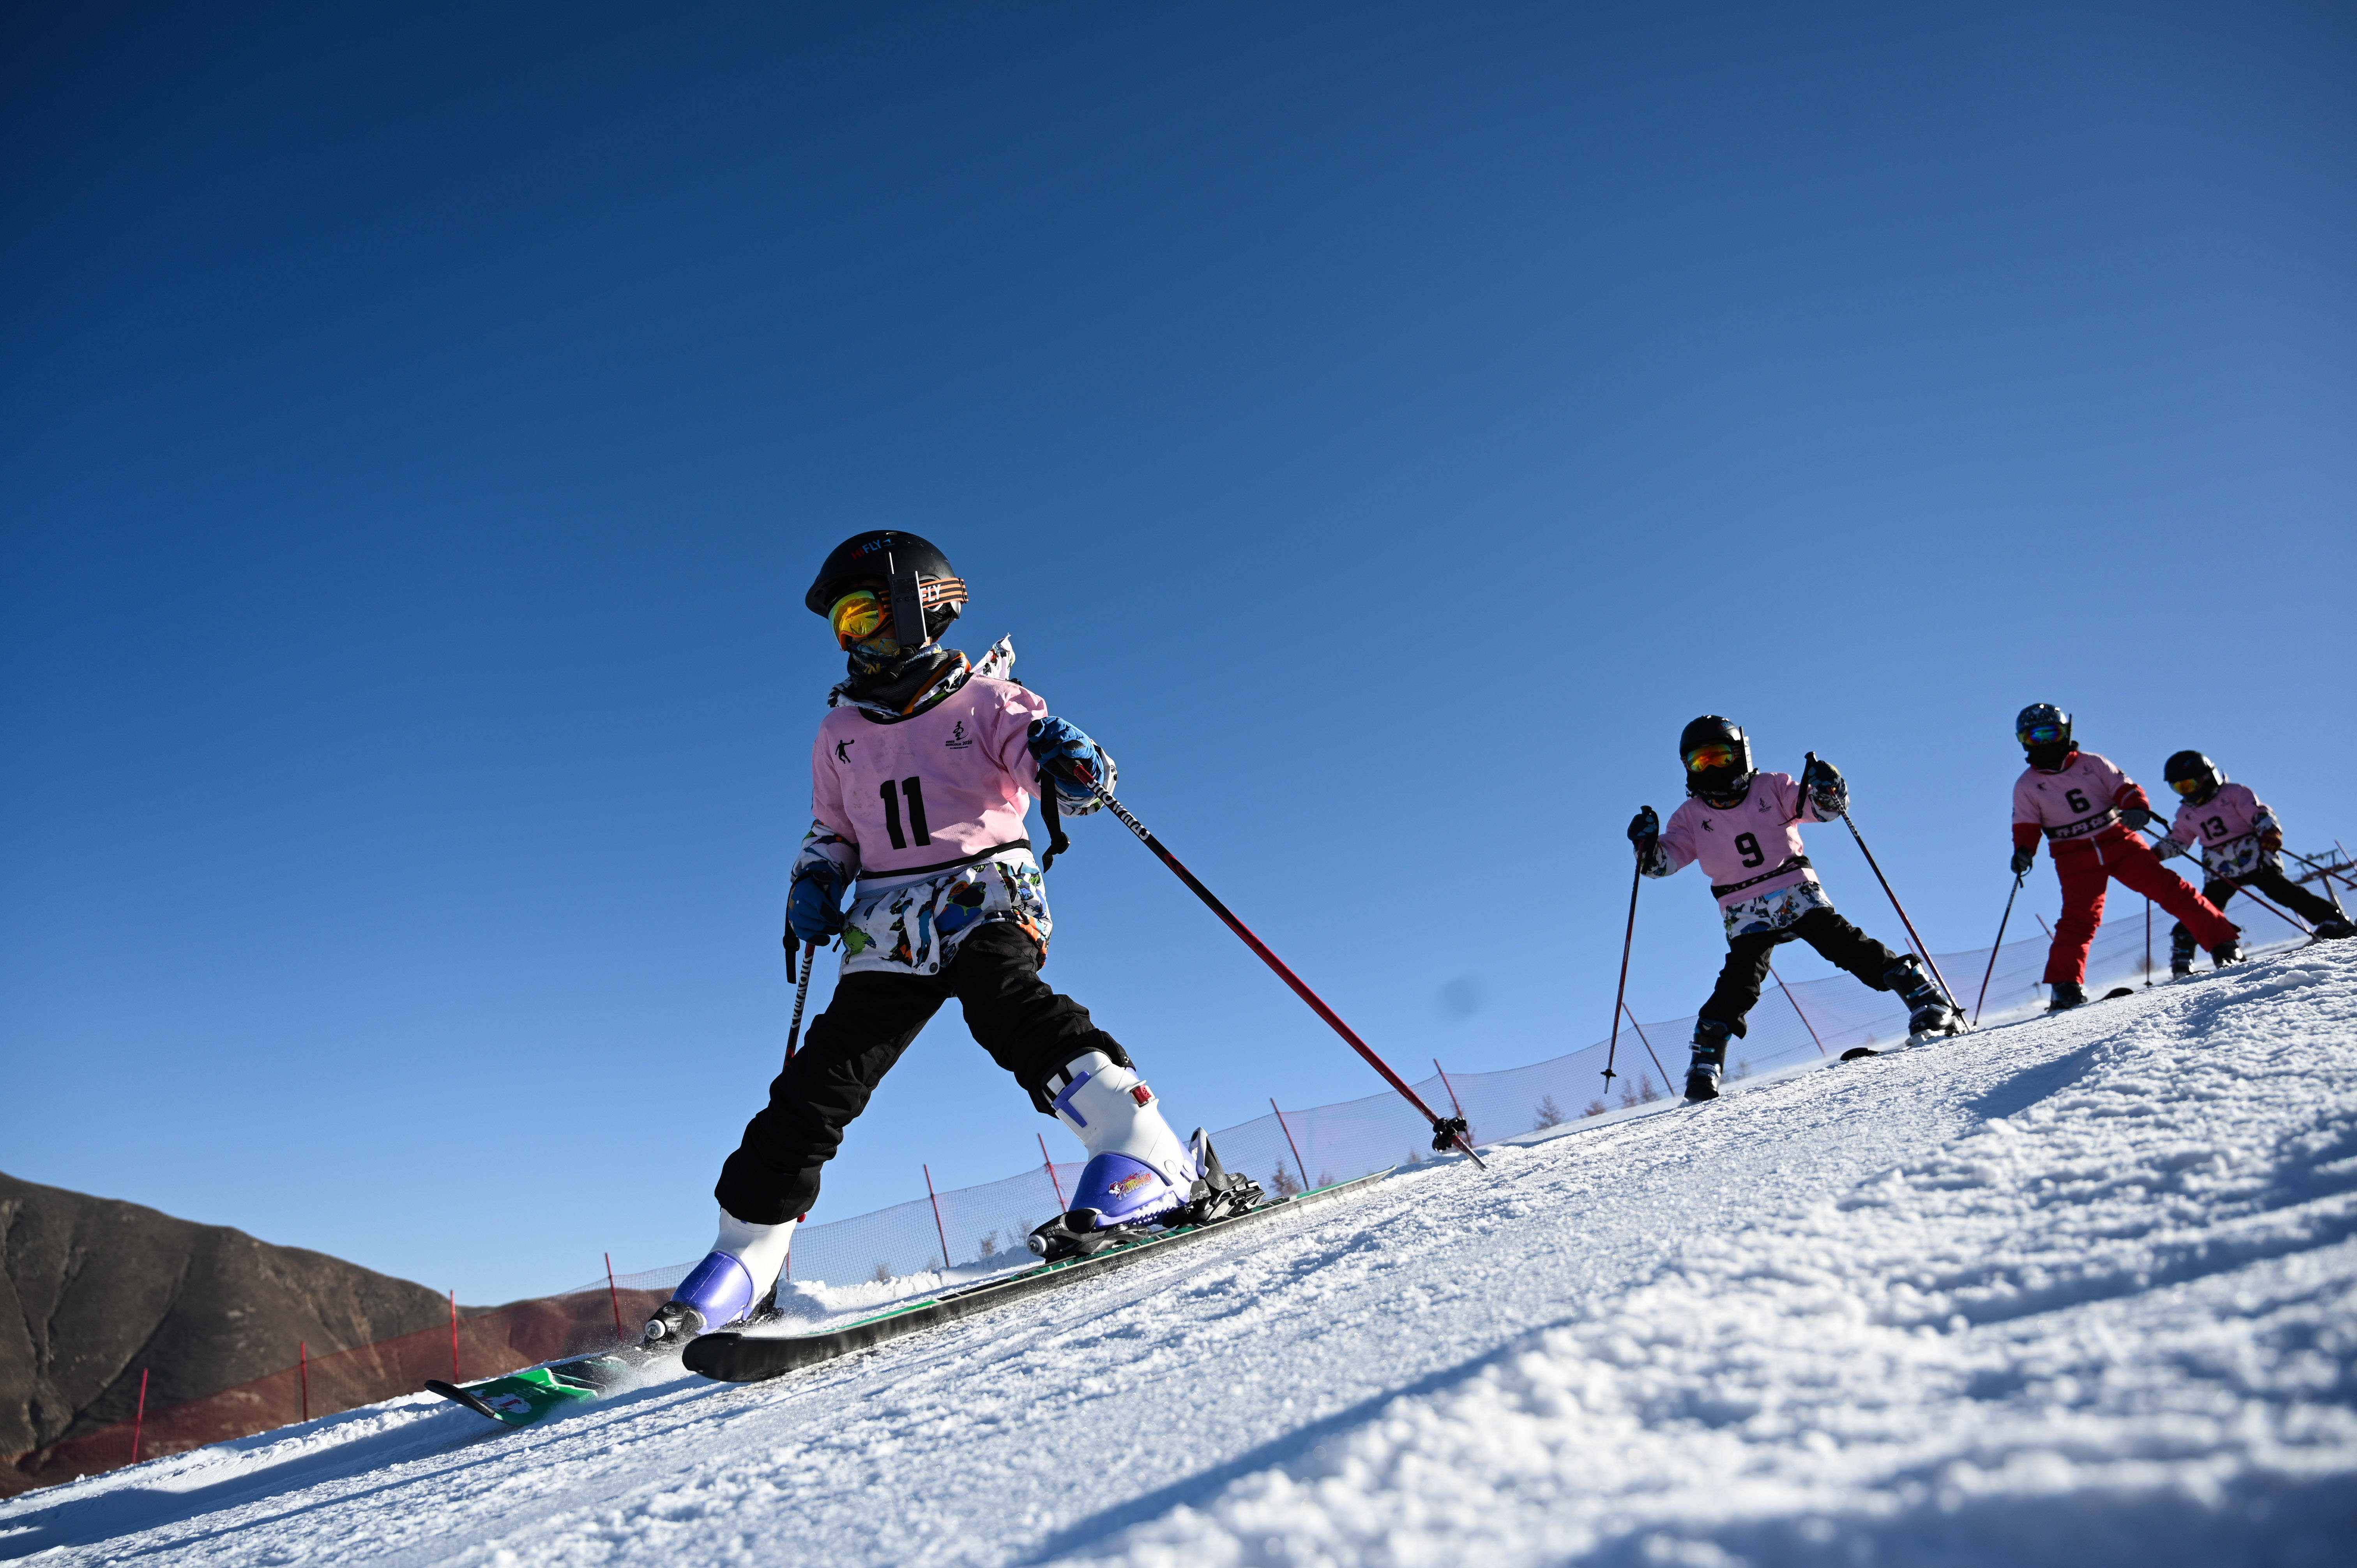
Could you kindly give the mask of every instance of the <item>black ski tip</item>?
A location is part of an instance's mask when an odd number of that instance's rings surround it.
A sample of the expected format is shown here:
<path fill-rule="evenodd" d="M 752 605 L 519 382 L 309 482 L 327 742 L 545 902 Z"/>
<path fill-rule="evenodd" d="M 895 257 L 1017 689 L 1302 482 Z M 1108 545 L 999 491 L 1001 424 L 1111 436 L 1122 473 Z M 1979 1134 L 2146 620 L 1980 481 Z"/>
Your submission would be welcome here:
<path fill-rule="evenodd" d="M 2122 986 L 2114 988 L 2104 994 L 2103 1000 L 2110 1000 L 2131 996 L 2136 993 L 2133 988 Z"/>
<path fill-rule="evenodd" d="M 1849 1048 L 1842 1054 L 1838 1060 L 1845 1062 L 1868 1058 L 1878 1057 L 1879 1053 L 1873 1049 L 1862 1047 Z"/>
<path fill-rule="evenodd" d="M 463 1406 L 494 1422 L 501 1421 L 500 1414 L 480 1399 L 466 1389 L 444 1380 L 431 1379 L 426 1380 L 424 1386 L 426 1391 Z"/>

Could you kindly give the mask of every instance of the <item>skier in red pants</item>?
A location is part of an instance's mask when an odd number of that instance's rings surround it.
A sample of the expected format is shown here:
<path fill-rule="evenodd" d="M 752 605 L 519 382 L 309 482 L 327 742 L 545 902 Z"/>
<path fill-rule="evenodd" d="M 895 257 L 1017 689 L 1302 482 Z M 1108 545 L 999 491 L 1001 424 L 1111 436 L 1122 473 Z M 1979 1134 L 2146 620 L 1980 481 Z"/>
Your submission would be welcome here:
<path fill-rule="evenodd" d="M 2014 786 L 2012 869 L 2018 877 L 2032 865 L 2040 833 L 2051 843 L 2063 898 L 2043 980 L 2051 989 L 2050 1011 L 2081 1005 L 2089 949 L 2097 931 L 2110 878 L 2154 900 L 2183 925 L 2221 966 L 2240 960 L 2239 929 L 2187 883 L 2166 869 L 2137 832 L 2155 820 L 2148 797 L 2116 767 L 2099 754 L 2082 752 L 2072 738 L 2072 717 L 2050 703 L 2026 707 L 2017 718 L 2017 734 L 2029 766 Z"/>

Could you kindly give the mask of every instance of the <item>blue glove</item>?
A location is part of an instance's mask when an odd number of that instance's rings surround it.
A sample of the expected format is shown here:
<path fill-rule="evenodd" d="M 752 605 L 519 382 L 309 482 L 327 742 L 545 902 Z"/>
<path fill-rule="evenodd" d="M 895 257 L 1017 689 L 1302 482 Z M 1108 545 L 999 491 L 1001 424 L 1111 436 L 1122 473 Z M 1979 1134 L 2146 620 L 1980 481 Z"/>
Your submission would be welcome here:
<path fill-rule="evenodd" d="M 2018 877 L 2027 874 L 2034 863 L 2035 855 L 2034 848 L 2024 847 L 2014 850 L 2009 867 Z"/>
<path fill-rule="evenodd" d="M 1092 792 L 1076 779 L 1083 769 L 1089 777 L 1102 781 L 1105 773 L 1100 748 L 1092 738 L 1068 721 L 1050 715 L 1030 723 L 1028 744 L 1032 757 L 1054 775 L 1060 797 L 1076 800 L 1092 800 Z"/>
<path fill-rule="evenodd" d="M 832 940 L 844 927 L 841 907 L 842 888 L 839 881 L 814 874 L 796 879 L 791 886 L 787 916 L 790 927 L 800 940 L 810 944 L 823 944 Z"/>
<path fill-rule="evenodd" d="M 2120 814 L 2123 824 L 2132 831 L 2143 831 L 2154 821 L 2154 813 L 2147 810 L 2136 807 L 2121 808 Z"/>

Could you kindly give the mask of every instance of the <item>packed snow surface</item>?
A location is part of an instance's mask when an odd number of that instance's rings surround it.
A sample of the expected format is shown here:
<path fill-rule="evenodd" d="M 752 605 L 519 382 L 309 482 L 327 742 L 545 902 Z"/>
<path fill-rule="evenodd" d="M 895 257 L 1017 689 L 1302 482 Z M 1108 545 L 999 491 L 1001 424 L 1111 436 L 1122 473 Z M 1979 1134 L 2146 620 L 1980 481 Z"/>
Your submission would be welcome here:
<path fill-rule="evenodd" d="M 26 1496 L 0 1509 L 0 1553 L 64 1562 L 983 1564 L 1867 1563 L 2343 1563 L 2357 1557 L 2357 943 L 2315 948 L 2061 1015 L 1757 1085 L 1706 1108 L 1676 1108 L 1491 1151 L 1488 1175 L 1452 1160 L 1397 1174 L 1369 1191 L 778 1382 L 729 1388 L 682 1374 L 521 1434 L 423 1396 Z"/>

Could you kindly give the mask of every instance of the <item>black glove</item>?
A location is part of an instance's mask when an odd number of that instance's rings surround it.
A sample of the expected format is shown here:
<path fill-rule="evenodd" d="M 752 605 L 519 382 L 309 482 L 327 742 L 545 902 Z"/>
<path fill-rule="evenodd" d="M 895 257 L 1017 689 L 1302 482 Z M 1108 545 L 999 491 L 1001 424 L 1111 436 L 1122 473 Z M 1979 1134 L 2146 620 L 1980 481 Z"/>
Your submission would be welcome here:
<path fill-rule="evenodd" d="M 1801 782 L 1802 788 L 1817 808 L 1820 816 L 1828 819 L 1841 815 L 1846 811 L 1847 795 L 1846 781 L 1834 765 L 1822 759 L 1813 759 L 1805 766 Z"/>
<path fill-rule="evenodd" d="M 2034 863 L 2035 855 L 2034 847 L 2017 848 L 2011 858 L 2010 868 L 2017 876 L 2024 875 Z"/>
<path fill-rule="evenodd" d="M 1649 805 L 1641 808 L 1631 819 L 1627 830 L 1627 834 L 1641 859 L 1648 854 L 1658 839 L 1660 829 L 1660 822 L 1654 809 Z"/>
<path fill-rule="evenodd" d="M 2155 820 L 2155 814 L 2148 810 L 2137 807 L 2121 808 L 2120 814 L 2124 825 L 2132 831 L 2142 831 Z"/>

